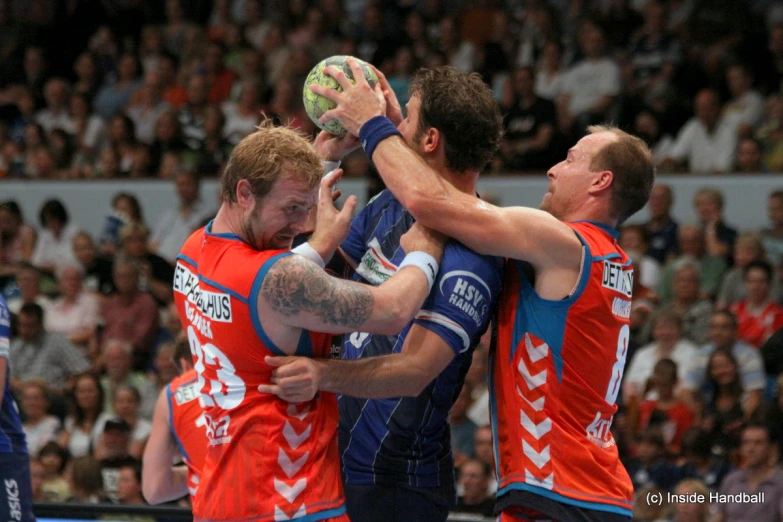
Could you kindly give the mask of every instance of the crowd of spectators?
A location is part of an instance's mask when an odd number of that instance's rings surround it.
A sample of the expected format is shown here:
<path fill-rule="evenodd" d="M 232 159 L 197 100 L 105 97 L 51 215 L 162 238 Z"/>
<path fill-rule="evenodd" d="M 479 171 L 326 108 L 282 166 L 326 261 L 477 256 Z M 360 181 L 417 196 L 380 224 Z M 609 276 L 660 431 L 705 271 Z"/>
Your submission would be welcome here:
<path fill-rule="evenodd" d="M 318 61 L 333 54 L 358 55 L 383 69 L 404 106 L 412 73 L 419 67 L 445 65 L 479 73 L 493 89 L 504 112 L 506 136 L 487 174 L 547 170 L 590 124 L 613 120 L 649 143 L 660 171 L 757 173 L 783 170 L 783 7 L 768 0 L 542 0 L 472 1 L 254 0 L 80 1 L 6 0 L 0 8 L 0 177 L 49 179 L 162 178 L 174 183 L 178 200 L 155 224 L 144 221 L 144 204 L 130 192 L 117 193 L 98 238 L 84 232 L 57 198 L 34 210 L 6 201 L 0 205 L 0 288 L 15 318 L 11 349 L 12 389 L 20 405 L 32 457 L 35 500 L 141 504 L 139 463 L 157 394 L 177 373 L 171 357 L 181 328 L 172 301 L 173 262 L 185 238 L 215 214 L 216 202 L 200 199 L 200 178 L 219 175 L 233 146 L 266 116 L 314 135 L 316 129 L 304 112 L 300 98 L 305 76 Z M 720 177 L 693 198 L 697 224 L 679 223 L 671 213 L 674 194 L 665 184 L 654 187 L 648 223 L 622 227 L 619 243 L 634 260 L 635 274 L 626 370 L 613 427 L 615 439 L 641 500 L 648 491 L 767 491 L 767 502 L 783 502 L 783 472 L 779 467 L 783 427 L 783 293 L 783 191 L 768 196 L 769 228 L 755 231 L 723 220 Z M 450 416 L 456 465 L 459 470 L 459 511 L 490 515 L 495 487 L 486 377 L 489 340 L 475 350 L 473 365 Z M 650 506 L 641 501 L 634 511 L 636 520 L 703 520 L 717 510 L 725 521 L 772 519 L 731 506 Z M 372 167 L 359 153 L 344 161 L 346 176 L 367 176 Z"/>

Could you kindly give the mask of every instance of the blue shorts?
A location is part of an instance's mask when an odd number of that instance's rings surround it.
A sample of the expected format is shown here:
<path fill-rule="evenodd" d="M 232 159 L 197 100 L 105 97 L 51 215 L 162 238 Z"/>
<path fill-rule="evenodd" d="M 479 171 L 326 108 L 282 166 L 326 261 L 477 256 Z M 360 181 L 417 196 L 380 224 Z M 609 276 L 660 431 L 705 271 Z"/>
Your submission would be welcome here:
<path fill-rule="evenodd" d="M 382 485 L 363 485 L 345 484 L 346 507 L 350 520 L 360 522 L 366 521 L 381 522 L 446 522 L 450 506 L 453 502 L 453 488 L 415 488 L 406 486 Z"/>
<path fill-rule="evenodd" d="M 11 453 L 2 453 L 0 457 L 0 520 L 12 522 L 35 522 L 32 507 L 32 489 L 29 456 L 25 454 Z"/>

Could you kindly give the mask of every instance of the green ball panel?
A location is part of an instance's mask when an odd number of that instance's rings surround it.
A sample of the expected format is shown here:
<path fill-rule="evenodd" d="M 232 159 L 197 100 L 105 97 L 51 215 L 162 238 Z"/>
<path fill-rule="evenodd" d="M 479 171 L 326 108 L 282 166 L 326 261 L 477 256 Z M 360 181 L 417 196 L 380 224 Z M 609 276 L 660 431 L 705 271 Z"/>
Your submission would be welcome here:
<path fill-rule="evenodd" d="M 327 111 L 335 108 L 336 104 L 327 98 L 312 92 L 309 86 L 315 84 L 341 91 L 341 88 L 335 79 L 323 73 L 324 68 L 331 65 L 341 69 L 353 83 L 353 74 L 347 62 L 348 56 L 332 56 L 322 61 L 312 69 L 305 80 L 303 92 L 303 101 L 306 112 L 313 122 L 320 128 L 332 134 L 340 136 L 345 134 L 346 130 L 338 120 L 333 119 L 324 124 L 319 123 L 318 119 Z M 367 63 L 357 58 L 365 77 L 370 85 L 374 87 L 378 80 L 377 75 Z"/>

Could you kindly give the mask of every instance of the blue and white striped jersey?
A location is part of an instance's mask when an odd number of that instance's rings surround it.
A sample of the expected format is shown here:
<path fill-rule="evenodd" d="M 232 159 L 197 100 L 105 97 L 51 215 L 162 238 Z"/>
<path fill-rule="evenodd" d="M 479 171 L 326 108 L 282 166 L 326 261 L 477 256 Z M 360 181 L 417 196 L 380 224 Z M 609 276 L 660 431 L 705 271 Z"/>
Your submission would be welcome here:
<path fill-rule="evenodd" d="M 463 385 L 471 360 L 473 350 L 486 330 L 501 287 L 503 263 L 501 258 L 479 255 L 452 239 L 446 247 L 435 284 L 420 313 L 399 335 L 389 336 L 357 332 L 343 336 L 342 359 L 356 359 L 401 352 L 409 328 L 415 323 L 438 334 L 454 351 L 455 358 L 425 389 L 419 396 L 371 400 L 343 396 L 339 398 L 340 414 L 339 440 L 344 477 L 347 484 L 388 484 L 421 487 L 453 486 L 454 476 L 448 421 L 448 414 Z M 405 256 L 399 240 L 413 225 L 414 219 L 387 190 L 371 201 L 363 211 L 353 219 L 350 233 L 342 245 L 343 252 L 358 266 L 353 277 L 356 281 L 378 285 L 392 276 Z"/>
<path fill-rule="evenodd" d="M 0 296 L 0 357 L 6 359 L 5 385 L 2 402 L 0 406 L 0 453 L 12 453 L 27 454 L 27 449 L 25 435 L 23 431 L 19 413 L 10 390 L 10 361 L 9 357 L 10 339 L 10 324 L 11 316 L 4 299 Z"/>

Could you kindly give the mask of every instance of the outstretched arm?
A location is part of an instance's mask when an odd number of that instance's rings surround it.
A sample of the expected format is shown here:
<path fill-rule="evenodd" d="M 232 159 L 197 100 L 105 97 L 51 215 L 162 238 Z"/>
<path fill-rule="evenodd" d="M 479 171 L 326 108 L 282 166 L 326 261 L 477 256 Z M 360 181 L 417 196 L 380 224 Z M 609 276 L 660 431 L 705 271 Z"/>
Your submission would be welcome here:
<path fill-rule="evenodd" d="M 259 316 L 266 310 L 272 311 L 283 324 L 308 330 L 332 333 L 363 331 L 390 335 L 398 333 L 418 312 L 430 290 L 429 280 L 424 270 L 432 267 L 406 266 L 398 270 L 394 276 L 377 288 L 332 277 L 327 274 L 315 263 L 299 255 L 291 255 L 275 262 L 266 274 L 258 298 Z M 444 239 L 420 226 L 414 226 L 402 239 L 403 249 L 407 252 L 423 251 L 438 260 L 442 255 Z M 431 273 L 432 280 L 438 274 Z"/>
<path fill-rule="evenodd" d="M 187 478 L 187 467 L 172 468 L 172 461 L 178 451 L 174 440 L 171 435 L 169 421 L 169 407 L 167 397 L 167 388 L 163 388 L 156 403 L 153 419 L 153 426 L 143 455 L 142 482 L 143 495 L 147 502 L 153 505 L 181 498 L 188 495 Z"/>
<path fill-rule="evenodd" d="M 348 361 L 294 357 L 267 357 L 266 361 L 273 366 L 280 366 L 273 372 L 272 384 L 262 385 L 257 388 L 263 393 L 272 393 L 289 402 L 301 402 L 311 400 L 318 390 L 371 399 L 401 396 L 418 396 L 422 391 L 454 358 L 454 351 L 438 334 L 419 325 L 413 325 L 405 340 L 401 353 Z"/>
<path fill-rule="evenodd" d="M 535 266 L 549 265 L 562 262 L 568 266 L 577 266 L 581 258 L 581 244 L 570 228 L 547 212 L 525 207 L 498 207 L 458 190 L 440 176 L 423 161 L 419 155 L 407 146 L 402 138 L 392 137 L 381 142 L 374 151 L 373 162 L 390 190 L 420 223 L 454 238 L 479 253 L 529 261 Z"/>
<path fill-rule="evenodd" d="M 372 159 L 387 186 L 403 205 L 422 224 L 456 239 L 477 252 L 525 260 L 537 267 L 557 265 L 567 267 L 579 266 L 582 251 L 581 244 L 570 228 L 546 212 L 527 208 L 499 208 L 457 190 L 440 176 L 398 136 L 391 136 L 380 142 L 374 150 Z M 387 105 L 379 84 L 373 90 L 364 78 L 356 61 L 348 59 L 357 80 L 354 85 L 338 68 L 328 67 L 324 71 L 335 78 L 342 87 L 342 93 L 319 86 L 311 86 L 312 91 L 337 102 L 337 107 L 324 114 L 322 120 L 338 118 L 351 133 L 358 135 L 363 125 L 372 118 L 383 115 Z"/>

